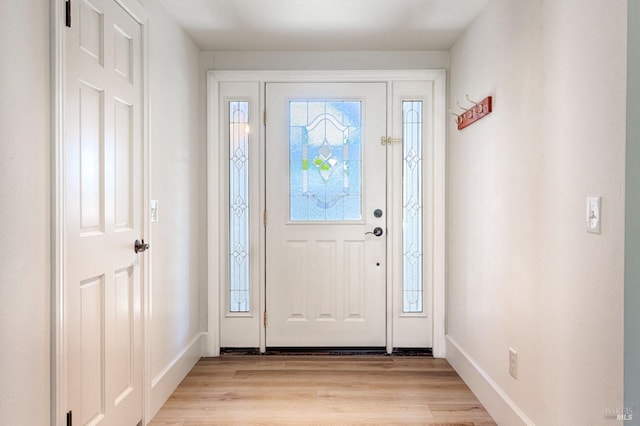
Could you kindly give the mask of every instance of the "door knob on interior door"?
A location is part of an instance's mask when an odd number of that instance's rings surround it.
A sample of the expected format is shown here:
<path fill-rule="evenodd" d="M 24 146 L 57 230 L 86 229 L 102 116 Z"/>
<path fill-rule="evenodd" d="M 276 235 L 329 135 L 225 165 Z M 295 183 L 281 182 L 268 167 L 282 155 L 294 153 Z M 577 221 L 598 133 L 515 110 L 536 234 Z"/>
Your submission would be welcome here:
<path fill-rule="evenodd" d="M 134 249 L 135 253 L 138 253 L 143 252 L 150 248 L 150 246 L 148 243 L 144 243 L 144 242 L 143 238 L 140 242 L 140 240 L 135 240 L 134 245 Z"/>
<path fill-rule="evenodd" d="M 384 231 L 383 230 L 381 227 L 377 227 L 375 228 L 374 228 L 373 232 L 367 232 L 364 234 L 372 234 L 378 237 L 382 236 Z"/>

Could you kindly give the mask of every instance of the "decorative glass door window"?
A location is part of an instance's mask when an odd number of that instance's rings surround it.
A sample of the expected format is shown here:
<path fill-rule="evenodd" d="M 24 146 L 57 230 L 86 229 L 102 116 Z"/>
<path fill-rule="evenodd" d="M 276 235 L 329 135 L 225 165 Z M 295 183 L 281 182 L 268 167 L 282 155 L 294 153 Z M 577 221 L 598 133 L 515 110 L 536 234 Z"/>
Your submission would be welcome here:
<path fill-rule="evenodd" d="M 234 313 L 249 312 L 250 308 L 249 241 L 249 135 L 249 101 L 232 101 L 228 103 L 229 113 L 229 244 L 229 311 Z"/>
<path fill-rule="evenodd" d="M 403 313 L 423 313 L 423 291 L 422 268 L 423 249 L 422 234 L 422 101 L 402 101 L 403 118 L 402 116 L 403 125 L 403 243 Z"/>
<path fill-rule="evenodd" d="M 289 185 L 290 221 L 354 221 L 362 219 L 361 206 L 361 149 L 361 102 L 344 100 L 297 100 L 289 102 L 289 157 L 290 180 Z"/>

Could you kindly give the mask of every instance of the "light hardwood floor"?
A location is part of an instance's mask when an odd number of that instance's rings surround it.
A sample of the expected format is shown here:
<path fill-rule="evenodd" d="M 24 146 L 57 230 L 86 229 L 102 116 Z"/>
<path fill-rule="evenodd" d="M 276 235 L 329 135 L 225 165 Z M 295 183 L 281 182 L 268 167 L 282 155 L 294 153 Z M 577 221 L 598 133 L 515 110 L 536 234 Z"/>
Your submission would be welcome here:
<path fill-rule="evenodd" d="M 154 426 L 229 425 L 286 425 L 301 424 L 324 425 L 369 424 L 399 425 L 403 424 L 452 425 L 496 425 L 469 389 L 445 360 L 425 357 L 355 356 L 234 356 L 201 359 L 168 400 L 150 424 Z"/>

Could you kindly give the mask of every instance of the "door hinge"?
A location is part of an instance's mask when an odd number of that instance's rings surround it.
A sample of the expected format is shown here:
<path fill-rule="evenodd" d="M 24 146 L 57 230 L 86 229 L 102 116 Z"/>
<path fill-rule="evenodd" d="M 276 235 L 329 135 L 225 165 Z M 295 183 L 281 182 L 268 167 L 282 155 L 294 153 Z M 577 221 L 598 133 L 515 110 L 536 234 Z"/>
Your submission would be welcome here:
<path fill-rule="evenodd" d="M 71 410 L 67 412 L 66 417 L 66 425 L 68 426 L 72 426 L 72 412 Z"/>
<path fill-rule="evenodd" d="M 267 120 L 267 113 L 265 109 L 263 112 L 263 125 L 266 126 Z"/>
<path fill-rule="evenodd" d="M 267 218 L 268 220 L 267 212 L 268 211 L 264 210 L 263 215 L 263 224 L 266 228 L 267 224 Z"/>
<path fill-rule="evenodd" d="M 65 3 L 65 23 L 66 27 L 71 28 L 71 0 L 66 0 Z"/>
<path fill-rule="evenodd" d="M 267 325 L 267 311 L 264 311 L 263 316 L 263 326 L 266 327 Z"/>

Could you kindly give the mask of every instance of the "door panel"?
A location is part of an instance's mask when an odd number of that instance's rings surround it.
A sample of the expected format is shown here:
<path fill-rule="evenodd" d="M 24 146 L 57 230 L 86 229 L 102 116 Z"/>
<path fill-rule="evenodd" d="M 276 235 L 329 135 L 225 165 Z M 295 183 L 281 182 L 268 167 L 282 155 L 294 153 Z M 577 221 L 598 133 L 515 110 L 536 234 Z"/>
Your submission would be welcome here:
<path fill-rule="evenodd" d="M 266 346 L 385 346 L 386 296 L 385 216 L 375 217 L 374 210 L 386 211 L 386 148 L 379 143 L 386 130 L 386 83 L 268 83 L 266 87 L 266 98 L 269 121 L 266 131 L 266 204 L 268 215 L 266 234 L 266 301 L 268 317 L 266 332 Z M 371 232 L 378 226 L 384 231 L 380 237 Z"/>
<path fill-rule="evenodd" d="M 142 109 L 141 26 L 113 0 L 80 0 L 72 3 L 72 27 L 65 30 L 65 55 L 64 204 L 65 220 L 64 277 L 64 322 L 66 389 L 67 410 L 72 411 L 74 423 L 91 425 L 136 424 L 142 419 L 142 401 L 141 256 L 134 253 L 133 242 L 142 237 Z"/>
<path fill-rule="evenodd" d="M 80 298 L 81 310 L 80 321 L 81 325 L 80 346 L 82 357 L 79 372 L 81 378 L 82 402 L 84 418 L 90 422 L 101 418 L 104 412 L 104 395 L 103 374 L 104 358 L 102 353 L 104 338 L 104 327 L 102 303 L 104 291 L 104 276 L 89 278 L 80 284 Z"/>
<path fill-rule="evenodd" d="M 136 189 L 132 187 L 135 182 L 132 178 L 133 168 L 134 140 L 131 133 L 133 125 L 133 105 L 127 104 L 120 100 L 116 100 L 114 105 L 115 113 L 114 123 L 115 155 L 115 167 L 117 171 L 115 178 L 115 188 L 114 192 L 115 208 L 115 226 L 117 231 L 123 231 L 131 229 L 133 222 L 133 196 Z"/>

